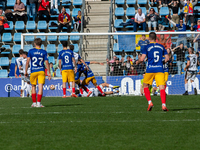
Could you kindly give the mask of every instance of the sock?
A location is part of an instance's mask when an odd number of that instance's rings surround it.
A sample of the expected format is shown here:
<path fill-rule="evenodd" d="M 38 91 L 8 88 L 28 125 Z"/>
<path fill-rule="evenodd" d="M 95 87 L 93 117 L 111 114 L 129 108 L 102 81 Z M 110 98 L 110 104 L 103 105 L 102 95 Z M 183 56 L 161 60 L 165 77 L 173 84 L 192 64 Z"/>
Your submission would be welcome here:
<path fill-rule="evenodd" d="M 188 83 L 186 83 L 185 86 L 185 91 L 188 91 Z"/>
<path fill-rule="evenodd" d="M 43 95 L 38 94 L 37 97 L 37 103 L 40 102 L 41 102 L 42 96 Z"/>
<path fill-rule="evenodd" d="M 196 86 L 194 82 L 192 82 L 192 85 L 195 90 Z"/>
<path fill-rule="evenodd" d="M 66 88 L 63 88 L 63 95 L 66 95 Z"/>
<path fill-rule="evenodd" d="M 100 87 L 98 85 L 97 88 L 103 96 L 104 93 Z"/>
<path fill-rule="evenodd" d="M 36 103 L 36 93 L 33 94 L 32 92 L 32 99 L 33 103 Z"/>
<path fill-rule="evenodd" d="M 72 88 L 72 93 L 75 94 L 75 88 Z"/>
<path fill-rule="evenodd" d="M 167 84 L 165 85 L 165 89 L 166 91 Z"/>
<path fill-rule="evenodd" d="M 79 90 L 81 94 L 82 96 L 83 94 L 83 89 L 81 87 Z"/>
<path fill-rule="evenodd" d="M 148 87 L 147 87 L 145 88 L 144 89 L 144 93 L 147 100 L 147 101 L 151 101 L 151 99 L 150 92 Z"/>
<path fill-rule="evenodd" d="M 109 84 L 109 87 L 112 88 L 113 88 L 113 85 Z"/>
<path fill-rule="evenodd" d="M 88 93 L 90 90 L 85 86 L 81 87 Z"/>
<path fill-rule="evenodd" d="M 166 94 L 164 89 L 163 89 L 161 90 L 160 91 L 160 95 L 162 103 L 163 104 L 167 103 L 166 102 Z"/>

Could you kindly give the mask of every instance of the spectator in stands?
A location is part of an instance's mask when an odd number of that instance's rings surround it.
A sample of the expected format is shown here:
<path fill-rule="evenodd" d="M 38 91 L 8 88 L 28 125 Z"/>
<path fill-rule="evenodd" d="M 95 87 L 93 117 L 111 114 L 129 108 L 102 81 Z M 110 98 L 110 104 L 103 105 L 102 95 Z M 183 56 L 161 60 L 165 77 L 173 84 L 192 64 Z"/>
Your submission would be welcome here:
<path fill-rule="evenodd" d="M 113 73 L 112 71 L 111 76 L 122 76 L 123 74 L 123 66 L 121 62 L 119 61 L 119 57 L 118 59 L 117 57 L 115 62 L 110 65 L 113 66 Z"/>
<path fill-rule="evenodd" d="M 144 62 L 140 63 L 137 65 L 136 66 L 137 73 L 140 75 L 144 74 L 146 66 L 145 61 L 147 60 L 143 61 Z M 142 55 L 143 54 L 139 54 L 138 57 L 139 58 L 135 61 L 134 65 L 138 62 L 136 61 L 140 61 L 139 60 Z"/>
<path fill-rule="evenodd" d="M 37 0 L 27 0 L 27 17 L 29 22 L 31 14 L 33 17 L 34 22 L 37 14 L 36 13 L 36 6 Z"/>
<path fill-rule="evenodd" d="M 184 69 L 186 65 L 185 64 L 185 56 L 186 48 L 187 48 L 185 45 L 185 49 L 183 43 L 181 43 L 181 44 L 173 49 L 172 48 L 172 52 L 177 55 L 177 61 L 178 71 L 178 75 L 182 75 L 181 74 L 182 69 Z"/>
<path fill-rule="evenodd" d="M 200 32 L 200 20 L 198 20 L 197 23 L 198 24 L 192 27 L 191 25 L 191 30 L 193 31 L 194 30 L 198 32 Z"/>
<path fill-rule="evenodd" d="M 131 66 L 132 64 L 133 66 L 133 58 L 132 60 L 130 56 L 126 56 L 128 57 L 125 59 L 127 59 L 124 63 L 123 65 L 124 67 L 125 72 L 128 72 L 130 70 Z"/>
<path fill-rule="evenodd" d="M 179 17 L 178 13 L 179 7 L 177 3 L 177 1 L 172 1 L 172 2 L 168 4 L 168 7 L 172 9 L 173 14 L 172 17 L 172 21 L 176 23 L 175 24 L 178 24 L 179 22 Z M 174 25 L 172 29 L 175 30 L 175 25 Z"/>
<path fill-rule="evenodd" d="M 75 22 L 74 25 L 74 30 L 80 32 L 81 28 L 81 19 L 82 15 L 81 17 L 81 12 L 79 9 L 78 14 L 78 15 L 74 17 Z M 84 18 L 83 19 L 84 21 Z"/>
<path fill-rule="evenodd" d="M 26 16 L 25 10 L 25 6 L 23 2 L 20 1 L 22 0 L 16 0 L 14 7 L 14 12 L 13 13 L 14 17 L 13 20 L 15 23 L 17 19 L 21 21 L 25 20 L 25 14 Z"/>
<path fill-rule="evenodd" d="M 159 4 L 158 8 L 165 7 L 167 7 L 168 3 L 168 0 L 159 0 Z"/>
<path fill-rule="evenodd" d="M 112 60 L 109 61 L 109 59 L 106 59 L 108 65 L 111 66 L 111 75 L 113 72 L 114 68 L 112 64 L 116 62 L 117 57 L 118 56 L 114 55 Z M 124 61 L 124 58 L 123 58 L 119 61 L 122 62 Z"/>
<path fill-rule="evenodd" d="M 6 22 L 6 18 L 3 14 L 3 10 L 1 8 L 0 10 L 0 34 L 2 35 L 4 28 L 4 23 Z"/>
<path fill-rule="evenodd" d="M 186 26 L 187 25 L 183 24 L 183 20 L 181 19 L 179 24 L 177 24 L 168 18 L 169 22 L 170 22 L 174 25 L 172 26 L 176 26 L 178 29 L 178 31 L 183 32 L 181 31 L 186 31 Z M 186 40 L 187 35 L 185 34 L 178 34 L 178 40 L 176 42 L 176 46 L 179 46 L 181 42 L 182 43 L 183 43 L 185 47 L 187 44 L 187 38 Z"/>
<path fill-rule="evenodd" d="M 139 7 L 138 12 L 135 16 L 134 25 L 134 32 L 137 32 L 137 28 L 138 26 L 142 26 L 142 28 L 145 32 L 146 30 L 146 19 L 144 13 L 142 13 L 142 9 L 140 8 Z"/>
<path fill-rule="evenodd" d="M 184 14 L 186 14 L 186 18 L 185 23 L 186 26 L 188 22 L 190 19 L 191 24 L 191 28 L 193 26 L 194 22 L 194 15 L 193 13 L 194 9 L 193 11 L 194 6 L 199 2 L 196 0 L 194 0 L 196 1 L 191 3 L 190 0 L 187 0 L 187 4 L 186 2 L 185 4 L 183 0 L 181 0 L 181 3 L 184 7 Z"/>
<path fill-rule="evenodd" d="M 48 23 L 50 19 L 50 5 L 48 0 L 40 0 L 38 1 L 39 5 L 39 10 L 38 8 L 39 16 L 39 20 L 46 20 L 47 22 Z M 42 16 L 45 15 L 46 17 L 46 19 Z"/>
<path fill-rule="evenodd" d="M 138 75 L 136 68 L 132 65 L 131 66 L 129 70 L 127 75 L 131 76 L 134 75 Z"/>
<path fill-rule="evenodd" d="M 144 33 L 142 36 L 142 39 L 140 40 L 139 41 L 136 45 L 136 46 L 140 46 L 140 51 L 141 53 L 143 49 L 148 43 L 149 45 L 149 40 L 146 39 L 146 35 Z"/>
<path fill-rule="evenodd" d="M 58 0 L 51 0 L 51 9 L 58 9 Z"/>
<path fill-rule="evenodd" d="M 49 62 L 50 68 L 50 72 L 52 77 L 55 77 L 55 71 L 58 66 L 59 62 L 58 64 L 58 60 L 57 62 L 54 66 L 52 62 L 50 64 Z M 48 75 L 48 70 L 47 73 Z"/>
<path fill-rule="evenodd" d="M 167 48 L 167 42 L 170 37 L 170 35 L 167 37 L 164 36 L 164 34 L 161 34 L 159 38 L 157 35 L 158 43 L 162 45 L 166 48 Z"/>
<path fill-rule="evenodd" d="M 149 18 L 148 25 L 149 31 L 151 31 L 151 26 L 153 26 L 153 27 L 156 32 L 157 23 L 157 19 L 158 21 L 159 15 L 155 12 L 154 8 L 151 8 L 148 15 L 147 16 L 148 20 Z"/>
<path fill-rule="evenodd" d="M 7 0 L 0 0 L 0 5 L 2 5 L 3 11 L 5 11 Z"/>
<path fill-rule="evenodd" d="M 199 39 L 200 34 L 198 34 L 193 41 L 194 45 L 195 45 L 196 51 L 200 52 L 200 37 Z"/>
<path fill-rule="evenodd" d="M 58 20 L 60 24 L 59 23 L 58 29 L 60 33 L 63 27 L 67 27 L 67 31 L 69 34 L 71 27 L 69 24 L 71 20 L 69 14 L 65 12 L 67 11 L 65 9 L 63 6 L 61 14 L 59 14 Z"/>

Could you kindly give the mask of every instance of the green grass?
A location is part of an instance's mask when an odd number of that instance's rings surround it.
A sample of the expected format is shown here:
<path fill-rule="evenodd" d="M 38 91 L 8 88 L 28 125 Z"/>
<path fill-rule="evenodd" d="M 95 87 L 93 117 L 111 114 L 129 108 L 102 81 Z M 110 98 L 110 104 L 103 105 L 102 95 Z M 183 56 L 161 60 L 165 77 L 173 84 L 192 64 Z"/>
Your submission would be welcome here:
<path fill-rule="evenodd" d="M 199 126 L 200 122 L 199 116 L 200 110 L 200 96 L 167 96 L 167 106 L 170 112 L 165 112 L 161 111 L 161 104 L 160 97 L 151 97 L 155 107 L 151 112 L 147 112 L 147 102 L 145 97 L 131 97 L 116 97 L 80 98 L 42 98 L 42 104 L 47 107 L 43 108 L 30 108 L 31 102 L 31 98 L 1 98 L 0 111 L 0 149 L 5 150 L 28 149 L 26 150 L 39 149 L 45 150 L 54 149 L 59 150 L 63 149 L 92 150 L 108 150 L 106 149 L 115 150 L 159 150 L 163 149 L 170 150 L 182 150 L 186 149 L 195 150 L 199 148 L 200 135 L 199 137 L 200 130 Z"/>

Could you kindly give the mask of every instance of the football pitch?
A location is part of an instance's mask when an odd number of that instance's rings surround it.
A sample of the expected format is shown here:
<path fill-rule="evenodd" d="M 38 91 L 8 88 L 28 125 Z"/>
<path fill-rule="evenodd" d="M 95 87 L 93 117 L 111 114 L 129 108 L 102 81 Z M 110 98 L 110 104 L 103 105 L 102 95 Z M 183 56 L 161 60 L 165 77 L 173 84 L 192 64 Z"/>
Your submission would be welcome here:
<path fill-rule="evenodd" d="M 31 98 L 1 98 L 0 111 L 0 149 L 5 150 L 9 149 L 11 150 L 24 149 L 33 150 L 31 149 L 44 150 L 50 149 L 57 150 L 63 149 L 78 150 L 118 150 L 159 150 L 163 149 L 170 150 L 198 150 L 200 146 L 200 127 L 200 96 L 167 96 L 167 104 L 168 112 L 163 112 L 161 109 L 161 103 L 159 95 L 152 97 L 154 107 L 151 112 L 147 112 L 147 102 L 144 96 L 143 97 L 135 96 L 125 96 L 121 97 L 105 97 L 83 98 L 67 98 L 47 97 L 42 99 L 42 103 L 46 108 L 30 108 L 31 104 Z"/>

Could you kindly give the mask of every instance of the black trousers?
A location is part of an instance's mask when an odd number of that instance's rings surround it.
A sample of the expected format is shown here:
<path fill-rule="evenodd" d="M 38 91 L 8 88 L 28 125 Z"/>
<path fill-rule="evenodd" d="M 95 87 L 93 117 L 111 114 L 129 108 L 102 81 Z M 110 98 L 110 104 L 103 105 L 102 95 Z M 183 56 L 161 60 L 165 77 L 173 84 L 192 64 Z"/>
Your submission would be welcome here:
<path fill-rule="evenodd" d="M 71 27 L 68 22 L 66 25 L 65 23 L 65 25 L 60 23 L 58 27 L 59 32 L 62 32 L 60 31 L 64 28 L 62 27 L 67 27 L 67 31 L 69 34 Z"/>
<path fill-rule="evenodd" d="M 39 20 L 46 20 L 47 22 L 48 23 L 50 19 L 50 16 L 48 11 L 46 10 L 41 10 L 43 11 L 39 11 Z M 46 19 L 42 16 L 45 15 L 46 15 Z"/>
<path fill-rule="evenodd" d="M 17 20 L 20 21 L 25 21 L 25 15 L 22 16 L 18 15 L 14 15 L 13 18 L 13 22 L 16 22 Z"/>
<path fill-rule="evenodd" d="M 2 26 L 4 25 L 0 26 L 0 34 L 1 36 L 4 30 L 4 26 Z"/>

